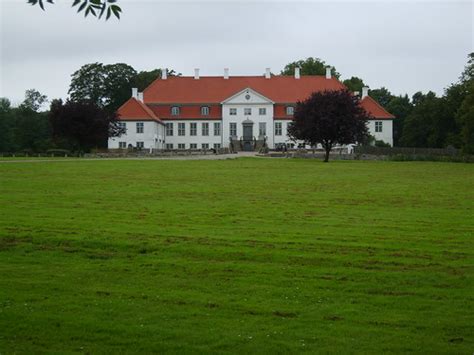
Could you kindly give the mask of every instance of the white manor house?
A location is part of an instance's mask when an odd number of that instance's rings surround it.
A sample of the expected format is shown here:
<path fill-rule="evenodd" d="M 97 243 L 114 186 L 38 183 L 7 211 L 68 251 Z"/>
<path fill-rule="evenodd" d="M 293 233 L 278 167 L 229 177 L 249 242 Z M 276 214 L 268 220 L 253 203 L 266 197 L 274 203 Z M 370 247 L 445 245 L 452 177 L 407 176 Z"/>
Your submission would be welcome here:
<path fill-rule="evenodd" d="M 162 71 L 162 77 L 157 79 L 141 93 L 136 89 L 132 89 L 132 97 L 118 109 L 120 123 L 127 131 L 119 137 L 109 138 L 108 149 L 138 148 L 143 149 L 216 149 L 226 147 L 231 147 L 236 150 L 255 150 L 262 146 L 264 141 L 271 150 L 286 143 L 287 147 L 294 147 L 296 143 L 287 136 L 287 128 L 292 119 L 296 103 L 305 99 L 313 92 L 318 91 L 342 89 L 346 87 L 336 78 L 331 76 L 330 67 L 324 76 L 301 76 L 298 67 L 293 76 L 271 75 L 269 67 L 263 76 L 229 76 L 229 70 L 225 68 L 223 76 L 199 76 L 199 69 L 195 69 L 195 77 L 167 76 L 166 69 Z M 360 104 L 374 118 L 368 122 L 370 132 L 376 139 L 393 145 L 392 125 L 394 117 L 368 95 L 368 88 L 363 88 Z"/>

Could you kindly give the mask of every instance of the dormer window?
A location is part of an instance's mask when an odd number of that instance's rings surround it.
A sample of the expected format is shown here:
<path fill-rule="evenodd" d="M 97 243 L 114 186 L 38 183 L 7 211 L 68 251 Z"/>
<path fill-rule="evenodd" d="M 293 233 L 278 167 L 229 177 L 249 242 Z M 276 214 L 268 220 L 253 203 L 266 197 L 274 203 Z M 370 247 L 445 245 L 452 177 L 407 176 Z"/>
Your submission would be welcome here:
<path fill-rule="evenodd" d="M 204 116 L 208 116 L 210 111 L 210 108 L 207 106 L 202 106 L 201 109 L 201 115 Z"/>
<path fill-rule="evenodd" d="M 178 106 L 175 106 L 171 107 L 171 114 L 172 116 L 176 116 L 180 114 L 180 108 Z"/>
<path fill-rule="evenodd" d="M 292 106 L 287 106 L 286 109 L 286 115 L 291 116 L 293 116 L 294 112 L 294 107 Z"/>

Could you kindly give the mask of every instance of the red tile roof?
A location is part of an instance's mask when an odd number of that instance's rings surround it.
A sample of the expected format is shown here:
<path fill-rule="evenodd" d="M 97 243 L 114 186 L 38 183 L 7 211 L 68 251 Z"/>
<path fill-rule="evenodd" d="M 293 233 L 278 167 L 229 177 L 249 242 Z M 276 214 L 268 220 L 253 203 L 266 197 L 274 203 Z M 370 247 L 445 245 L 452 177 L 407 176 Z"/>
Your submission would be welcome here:
<path fill-rule="evenodd" d="M 201 77 L 197 80 L 192 77 L 169 77 L 165 80 L 157 79 L 144 90 L 144 103 L 132 97 L 117 110 L 122 120 L 152 120 L 162 123 L 161 119 L 221 119 L 222 111 L 221 102 L 246 88 L 250 88 L 265 96 L 275 102 L 274 119 L 293 119 L 285 113 L 286 104 L 294 104 L 307 98 L 315 91 L 346 89 L 344 85 L 335 78 L 328 79 L 324 76 L 302 76 L 299 80 L 291 76 L 272 76 L 269 80 L 262 76 L 235 76 L 228 79 L 221 77 Z M 394 119 L 395 117 L 389 113 L 371 97 L 366 97 L 360 101 L 362 106 L 374 119 Z M 182 104 L 180 116 L 170 116 L 171 104 Z M 207 105 L 211 108 L 209 116 L 200 116 L 200 105 Z"/>
<path fill-rule="evenodd" d="M 293 103 L 306 98 L 314 91 L 333 90 L 343 89 L 345 86 L 335 78 L 328 79 L 324 76 L 303 76 L 299 79 L 296 79 L 292 76 L 272 76 L 269 80 L 262 76 L 234 76 L 227 79 L 220 77 L 200 77 L 198 80 L 193 77 L 169 77 L 165 80 L 157 79 L 149 86 L 144 91 L 144 102 L 148 104 L 153 103 L 219 103 L 248 87 L 265 96 L 276 103 Z"/>
<path fill-rule="evenodd" d="M 123 104 L 117 111 L 119 116 L 119 120 L 129 120 L 133 121 L 137 120 L 142 121 L 148 121 L 153 120 L 162 123 L 162 122 L 149 107 L 140 101 L 132 97 Z"/>
<path fill-rule="evenodd" d="M 211 105 L 192 105 L 180 106 L 180 114 L 176 116 L 171 116 L 171 107 L 174 105 L 162 105 L 148 104 L 148 106 L 155 114 L 155 115 L 161 119 L 168 120 L 190 120 L 194 119 L 205 120 L 207 119 L 212 120 L 218 120 L 222 119 L 222 106 L 217 104 Z M 210 108 L 209 115 L 205 116 L 201 116 L 201 106 L 207 106 Z"/>
<path fill-rule="evenodd" d="M 367 96 L 361 100 L 361 105 L 373 118 L 380 119 L 393 119 L 396 117 L 395 116 L 386 111 L 378 102 L 369 96 Z"/>

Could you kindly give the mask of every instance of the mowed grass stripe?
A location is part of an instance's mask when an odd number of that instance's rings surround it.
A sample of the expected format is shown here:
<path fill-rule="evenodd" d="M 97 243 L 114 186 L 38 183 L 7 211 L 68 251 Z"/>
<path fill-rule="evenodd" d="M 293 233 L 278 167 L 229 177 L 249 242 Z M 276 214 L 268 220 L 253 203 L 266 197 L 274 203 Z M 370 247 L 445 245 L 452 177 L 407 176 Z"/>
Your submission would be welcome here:
<path fill-rule="evenodd" d="M 474 167 L 468 164 L 371 162 L 335 162 L 328 164 L 308 160 L 242 159 L 225 161 L 89 161 L 0 164 L 0 310 L 0 352 L 152 352 L 326 352 L 470 352 L 474 345 L 473 231 Z"/>

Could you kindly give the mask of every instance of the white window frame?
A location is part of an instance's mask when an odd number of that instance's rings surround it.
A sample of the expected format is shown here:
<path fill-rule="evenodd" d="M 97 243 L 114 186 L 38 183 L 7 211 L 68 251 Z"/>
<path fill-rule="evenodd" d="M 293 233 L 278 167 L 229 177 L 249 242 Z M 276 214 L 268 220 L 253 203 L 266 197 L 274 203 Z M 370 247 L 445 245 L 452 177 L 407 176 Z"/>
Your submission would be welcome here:
<path fill-rule="evenodd" d="M 143 134 L 144 132 L 144 123 L 142 122 L 136 122 L 136 133 L 139 134 Z"/>
<path fill-rule="evenodd" d="M 197 123 L 195 122 L 191 122 L 190 125 L 190 136 L 197 136 Z"/>
<path fill-rule="evenodd" d="M 197 149 L 197 143 L 190 143 L 190 149 Z"/>
<path fill-rule="evenodd" d="M 139 149 L 144 149 L 144 142 L 142 141 L 137 141 L 136 144 L 136 148 Z"/>
<path fill-rule="evenodd" d="M 209 143 L 202 143 L 201 145 L 202 149 L 209 149 Z"/>
<path fill-rule="evenodd" d="M 166 143 L 165 147 L 167 151 L 168 150 L 173 150 L 174 148 L 173 143 Z"/>
<path fill-rule="evenodd" d="M 375 132 L 378 133 L 382 133 L 383 131 L 383 122 L 381 121 L 375 121 Z"/>
<path fill-rule="evenodd" d="M 119 128 L 125 129 L 125 130 L 127 129 L 126 124 L 126 122 L 118 122 Z"/>
<path fill-rule="evenodd" d="M 221 144 L 219 143 L 214 143 L 213 146 L 214 149 L 220 149 L 221 148 Z"/>
<path fill-rule="evenodd" d="M 232 137 L 237 137 L 237 123 L 235 122 L 230 122 L 229 125 L 229 135 Z"/>
<path fill-rule="evenodd" d="M 244 116 L 248 116 L 252 115 L 252 108 L 244 108 Z"/>
<path fill-rule="evenodd" d="M 126 149 L 127 147 L 127 143 L 124 141 L 120 141 L 119 144 L 119 149 Z"/>
<path fill-rule="evenodd" d="M 259 122 L 259 136 L 266 136 L 266 122 Z"/>
<path fill-rule="evenodd" d="M 214 127 L 214 136 L 220 136 L 221 134 L 221 122 L 214 122 L 213 129 Z"/>
<path fill-rule="evenodd" d="M 173 136 L 174 134 L 174 126 L 173 122 L 169 122 L 165 123 L 165 135 L 168 136 Z"/>
<path fill-rule="evenodd" d="M 201 130 L 202 136 L 209 136 L 209 123 L 205 122 L 203 124 L 202 122 Z"/>
<path fill-rule="evenodd" d="M 178 149 L 182 150 L 187 149 L 185 147 L 185 143 L 178 143 Z"/>
<path fill-rule="evenodd" d="M 178 106 L 172 106 L 171 109 L 171 114 L 172 116 L 176 116 L 180 115 L 180 107 Z"/>
<path fill-rule="evenodd" d="M 286 115 L 289 116 L 293 116 L 294 114 L 294 106 L 286 106 Z"/>
<path fill-rule="evenodd" d="M 178 136 L 185 136 L 185 131 L 186 131 L 185 127 L 185 123 L 183 122 L 178 122 Z"/>
<path fill-rule="evenodd" d="M 204 116 L 208 116 L 210 113 L 210 107 L 208 106 L 202 106 L 201 109 L 201 115 Z"/>
<path fill-rule="evenodd" d="M 282 136 L 282 122 L 275 122 L 275 136 Z"/>
<path fill-rule="evenodd" d="M 263 116 L 266 115 L 266 108 L 259 108 L 259 115 Z"/>
<path fill-rule="evenodd" d="M 233 116 L 237 115 L 237 108 L 229 108 L 229 115 Z"/>

